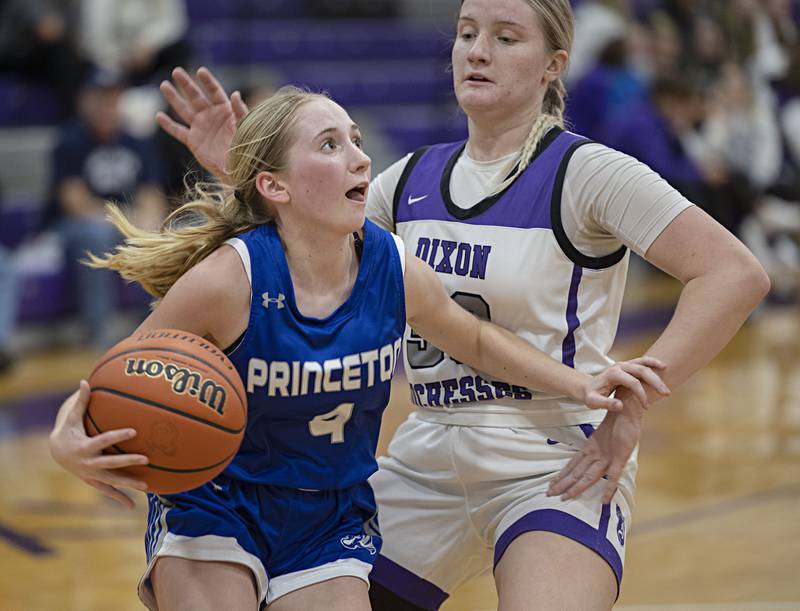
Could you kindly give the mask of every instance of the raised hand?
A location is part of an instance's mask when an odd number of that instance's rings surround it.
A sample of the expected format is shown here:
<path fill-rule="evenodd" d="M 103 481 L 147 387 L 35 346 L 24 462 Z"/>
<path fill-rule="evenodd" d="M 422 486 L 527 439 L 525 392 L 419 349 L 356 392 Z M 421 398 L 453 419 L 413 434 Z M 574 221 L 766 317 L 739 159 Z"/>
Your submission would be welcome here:
<path fill-rule="evenodd" d="M 161 93 L 184 124 L 180 124 L 163 112 L 157 113 L 156 119 L 160 127 L 177 140 L 186 145 L 200 164 L 220 181 L 226 184 L 225 160 L 237 123 L 249 111 L 239 92 L 235 91 L 229 99 L 220 83 L 208 69 L 203 67 L 197 70 L 196 81 L 181 67 L 172 71 L 173 82 L 163 81 L 160 86 Z"/>
<path fill-rule="evenodd" d="M 616 490 L 622 472 L 633 451 L 639 442 L 641 434 L 641 423 L 645 409 L 635 394 L 626 389 L 620 389 L 616 395 L 624 404 L 621 412 L 609 412 L 599 426 L 576 455 L 556 476 L 551 483 L 547 493 L 548 497 L 561 495 L 562 500 L 572 499 L 577 497 L 606 475 L 607 479 L 602 499 L 603 504 L 610 502 Z"/>
<path fill-rule="evenodd" d="M 102 450 L 137 436 L 134 429 L 121 429 L 109 431 L 93 437 L 88 437 L 82 422 L 89 402 L 90 388 L 86 381 L 81 381 L 79 390 L 66 399 L 59 410 L 54 427 L 49 437 L 49 442 L 51 454 L 58 464 L 110 498 L 131 509 L 135 506 L 132 498 L 118 488 L 123 487 L 145 491 L 147 486 L 138 480 L 120 474 L 114 469 L 147 464 L 147 457 L 137 454 L 103 455 Z"/>
<path fill-rule="evenodd" d="M 593 409 L 606 409 L 612 411 L 619 411 L 623 409 L 623 402 L 618 398 L 613 398 L 609 396 L 616 388 L 625 388 L 632 392 L 638 399 L 643 407 L 648 407 L 648 400 L 644 384 L 651 387 L 662 396 L 670 395 L 670 391 L 655 371 L 664 369 L 666 365 L 658 359 L 651 357 L 642 357 L 627 361 L 620 361 L 593 377 L 585 389 L 583 401 L 586 406 Z"/>

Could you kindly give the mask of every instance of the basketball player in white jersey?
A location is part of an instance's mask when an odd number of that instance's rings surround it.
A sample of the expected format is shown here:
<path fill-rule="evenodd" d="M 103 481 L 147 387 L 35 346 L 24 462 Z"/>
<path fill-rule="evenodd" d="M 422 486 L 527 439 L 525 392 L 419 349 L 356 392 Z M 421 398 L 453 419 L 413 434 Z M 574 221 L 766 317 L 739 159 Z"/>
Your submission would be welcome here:
<path fill-rule="evenodd" d="M 432 146 L 400 160 L 372 181 L 367 210 L 372 221 L 401 235 L 408 249 L 434 268 L 456 302 L 511 330 L 556 359 L 590 374 L 606 366 L 618 323 L 630 249 L 684 284 L 674 318 L 646 353 L 668 363 L 663 378 L 672 389 L 710 361 L 726 345 L 769 289 L 768 277 L 749 251 L 733 236 L 644 165 L 623 154 L 564 131 L 562 75 L 568 63 L 574 21 L 568 0 L 463 0 L 452 55 L 455 94 L 470 122 L 467 142 Z M 406 329 L 405 363 L 416 411 L 401 425 L 371 482 L 376 492 L 384 547 L 371 576 L 371 601 L 377 611 L 437 609 L 457 586 L 493 569 L 502 611 L 536 609 L 610 609 L 618 595 L 635 486 L 636 452 L 645 409 L 628 391 L 617 392 L 625 407 L 621 413 L 600 414 L 568 399 L 499 384 L 449 357 Z M 189 128 L 159 115 L 160 126 L 190 147 L 202 164 L 224 181 L 224 154 L 232 125 L 245 109 L 237 92 L 224 104 L 210 105 L 186 73 L 180 70 L 161 89 Z M 219 86 L 203 68 L 197 78 L 214 92 Z"/>

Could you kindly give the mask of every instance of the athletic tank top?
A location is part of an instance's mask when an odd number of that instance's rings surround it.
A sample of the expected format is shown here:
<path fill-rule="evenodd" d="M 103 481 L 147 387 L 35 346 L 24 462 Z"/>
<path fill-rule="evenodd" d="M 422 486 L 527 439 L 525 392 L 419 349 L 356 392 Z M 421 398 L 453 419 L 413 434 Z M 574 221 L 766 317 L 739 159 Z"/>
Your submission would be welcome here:
<path fill-rule="evenodd" d="M 456 206 L 450 196 L 450 174 L 467 143 L 440 144 L 416 152 L 410 159 L 395 191 L 394 212 L 396 231 L 416 255 L 435 270 L 453 299 L 470 311 L 513 332 L 553 358 L 592 375 L 613 363 L 607 355 L 616 334 L 629 258 L 625 246 L 607 256 L 596 258 L 579 253 L 567 238 L 560 221 L 560 204 L 567 164 L 576 148 L 591 141 L 560 129 L 553 129 L 543 138 L 528 168 L 503 192 L 483 200 L 467 210 Z M 569 399 L 503 383 L 450 358 L 408 328 L 404 336 L 405 365 L 411 389 L 411 397 L 423 418 L 452 424 L 500 426 L 555 426 L 599 422 L 605 413 L 590 409 Z"/>
<path fill-rule="evenodd" d="M 336 311 L 323 320 L 304 316 L 297 308 L 290 273 L 276 226 L 268 223 L 228 241 L 241 256 L 252 287 L 249 325 L 240 342 L 229 355 L 246 387 L 248 403 L 248 419 L 243 444 L 225 473 L 235 478 L 256 483 L 317 490 L 345 488 L 364 481 L 376 470 L 375 454 L 382 413 L 389 400 L 391 378 L 398 360 L 405 321 L 403 273 L 403 245 L 400 239 L 366 221 L 359 270 L 351 295 Z"/>

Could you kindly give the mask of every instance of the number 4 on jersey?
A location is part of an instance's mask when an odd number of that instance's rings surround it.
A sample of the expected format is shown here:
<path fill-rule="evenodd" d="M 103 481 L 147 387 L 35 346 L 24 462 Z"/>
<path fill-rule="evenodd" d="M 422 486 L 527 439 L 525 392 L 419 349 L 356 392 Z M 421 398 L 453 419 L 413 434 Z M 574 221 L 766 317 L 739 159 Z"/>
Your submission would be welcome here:
<path fill-rule="evenodd" d="M 354 406 L 354 403 L 342 403 L 332 410 L 324 414 L 321 414 L 312 419 L 308 424 L 310 433 L 313 436 L 318 437 L 326 435 L 331 435 L 331 444 L 344 442 L 344 426 L 351 417 Z"/>

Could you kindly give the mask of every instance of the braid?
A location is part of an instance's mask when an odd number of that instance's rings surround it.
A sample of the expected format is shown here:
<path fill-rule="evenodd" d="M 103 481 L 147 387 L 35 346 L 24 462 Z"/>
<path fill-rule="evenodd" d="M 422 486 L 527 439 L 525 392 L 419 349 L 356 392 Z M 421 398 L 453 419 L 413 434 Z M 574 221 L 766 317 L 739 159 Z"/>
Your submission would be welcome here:
<path fill-rule="evenodd" d="M 554 127 L 558 126 L 563 128 L 564 124 L 563 116 L 565 107 L 564 100 L 566 93 L 564 86 L 559 78 L 551 83 L 545 94 L 541 113 L 534 122 L 526 140 L 520 151 L 516 171 L 493 190 L 491 196 L 500 193 L 513 183 L 516 178 L 527 168 L 542 138 Z"/>
<path fill-rule="evenodd" d="M 561 79 L 559 78 L 551 82 L 545 94 L 543 104 L 543 112 L 553 116 L 558 120 L 558 124 L 562 127 L 564 122 L 565 100 L 567 94 L 566 89 Z"/>

